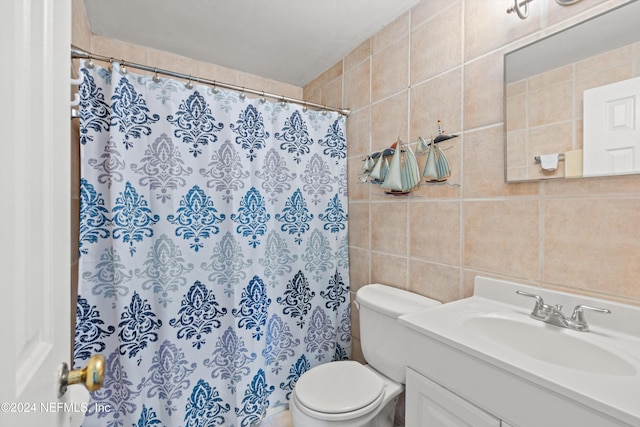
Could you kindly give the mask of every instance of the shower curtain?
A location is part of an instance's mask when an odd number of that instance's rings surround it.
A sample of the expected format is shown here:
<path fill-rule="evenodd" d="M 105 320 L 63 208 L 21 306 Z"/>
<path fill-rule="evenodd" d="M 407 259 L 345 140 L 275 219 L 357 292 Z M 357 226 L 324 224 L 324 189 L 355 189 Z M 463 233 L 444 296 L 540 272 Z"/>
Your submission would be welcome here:
<path fill-rule="evenodd" d="M 81 68 L 80 140 L 81 146 L 80 269 L 74 356 L 75 367 L 81 367 L 92 354 L 103 353 L 106 359 L 105 385 L 93 394 L 83 426 L 257 426 L 268 410 L 286 405 L 299 375 L 317 364 L 349 358 L 351 349 L 348 270 L 345 119 L 336 113 L 312 111 L 291 104 L 248 98 L 240 93 L 151 76 L 135 75 L 114 63 L 109 70 L 84 63 Z"/>

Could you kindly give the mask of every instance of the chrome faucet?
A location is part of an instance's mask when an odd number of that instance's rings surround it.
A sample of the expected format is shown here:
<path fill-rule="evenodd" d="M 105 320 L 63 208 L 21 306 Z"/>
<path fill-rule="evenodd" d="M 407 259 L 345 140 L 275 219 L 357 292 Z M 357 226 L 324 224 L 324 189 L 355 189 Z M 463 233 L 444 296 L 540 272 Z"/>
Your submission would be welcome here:
<path fill-rule="evenodd" d="M 601 313 L 610 314 L 611 310 L 600 308 L 580 304 L 575 307 L 570 318 L 566 317 L 562 312 L 562 305 L 557 305 L 553 306 L 546 304 L 541 296 L 518 290 L 515 293 L 525 296 L 535 298 L 536 302 L 530 316 L 534 319 L 550 324 L 578 331 L 585 332 L 589 331 L 589 327 L 584 316 L 584 310 L 589 310 Z"/>

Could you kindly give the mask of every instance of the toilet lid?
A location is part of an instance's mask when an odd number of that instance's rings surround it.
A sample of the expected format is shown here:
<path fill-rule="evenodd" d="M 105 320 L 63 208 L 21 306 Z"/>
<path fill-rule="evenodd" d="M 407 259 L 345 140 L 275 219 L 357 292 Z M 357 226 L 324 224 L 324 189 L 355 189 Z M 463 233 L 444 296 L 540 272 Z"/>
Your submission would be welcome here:
<path fill-rule="evenodd" d="M 317 366 L 302 375 L 295 386 L 297 399 L 305 406 L 315 411 L 326 413 L 341 413 L 354 411 L 370 404 L 383 393 L 384 382 L 380 377 L 358 362 L 352 361 L 338 361 Z"/>

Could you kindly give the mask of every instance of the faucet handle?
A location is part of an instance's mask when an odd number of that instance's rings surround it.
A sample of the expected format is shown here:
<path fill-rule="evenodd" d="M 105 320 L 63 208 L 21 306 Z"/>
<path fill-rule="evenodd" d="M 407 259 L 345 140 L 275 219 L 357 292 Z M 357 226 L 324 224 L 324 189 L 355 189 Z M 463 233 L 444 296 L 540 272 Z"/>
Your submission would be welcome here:
<path fill-rule="evenodd" d="M 518 290 L 515 292 L 519 295 L 521 295 L 527 297 L 535 298 L 538 304 L 544 304 L 544 301 L 540 295 L 532 294 L 531 294 L 528 292 Z"/>
<path fill-rule="evenodd" d="M 549 306 L 545 304 L 543 299 L 541 296 L 523 291 L 517 289 L 516 293 L 523 296 L 534 298 L 536 299 L 536 303 L 531 313 L 531 317 L 538 319 L 545 317 L 540 313 L 548 312 L 550 308 Z"/>
<path fill-rule="evenodd" d="M 571 320 L 583 325 L 587 330 L 588 328 L 586 321 L 584 317 L 584 310 L 589 310 L 601 313 L 609 314 L 612 312 L 608 309 L 606 309 L 580 304 L 575 307 L 572 315 Z"/>
<path fill-rule="evenodd" d="M 536 305 L 540 306 L 540 307 L 544 305 L 544 302 L 542 297 L 538 295 L 526 292 L 521 290 L 517 290 L 516 293 L 527 297 L 531 297 L 536 299 Z"/>

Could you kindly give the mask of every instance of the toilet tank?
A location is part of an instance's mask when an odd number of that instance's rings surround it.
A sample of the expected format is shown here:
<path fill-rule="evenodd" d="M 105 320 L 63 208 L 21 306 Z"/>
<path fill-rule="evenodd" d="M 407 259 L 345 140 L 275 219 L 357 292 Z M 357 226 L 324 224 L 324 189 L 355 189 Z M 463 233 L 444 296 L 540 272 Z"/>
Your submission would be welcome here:
<path fill-rule="evenodd" d="M 404 384 L 406 379 L 406 356 L 408 348 L 407 333 L 406 328 L 398 322 L 398 316 L 424 310 L 442 304 L 437 301 L 414 293 L 389 286 L 380 284 L 370 284 L 358 289 L 356 296 L 356 305 L 359 309 L 360 333 L 361 348 L 365 359 L 368 364 L 379 372 L 396 381 Z"/>

